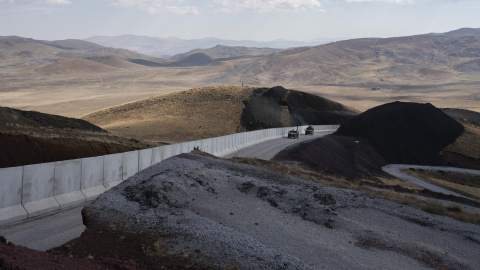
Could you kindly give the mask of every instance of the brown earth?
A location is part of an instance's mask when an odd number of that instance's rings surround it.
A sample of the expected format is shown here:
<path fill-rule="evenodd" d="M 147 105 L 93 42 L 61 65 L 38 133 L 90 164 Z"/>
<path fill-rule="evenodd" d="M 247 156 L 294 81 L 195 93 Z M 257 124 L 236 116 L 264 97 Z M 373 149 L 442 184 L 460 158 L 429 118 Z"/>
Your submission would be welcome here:
<path fill-rule="evenodd" d="M 34 250 L 21 246 L 17 246 L 13 243 L 7 242 L 4 237 L 0 236 L 0 269 L 10 270 L 11 269 L 25 270 L 42 269 L 70 269 L 74 270 L 95 269 L 116 269 L 121 270 L 140 269 L 137 263 L 130 261 L 123 261 L 111 258 L 74 258 L 58 255 L 51 254 Z"/>

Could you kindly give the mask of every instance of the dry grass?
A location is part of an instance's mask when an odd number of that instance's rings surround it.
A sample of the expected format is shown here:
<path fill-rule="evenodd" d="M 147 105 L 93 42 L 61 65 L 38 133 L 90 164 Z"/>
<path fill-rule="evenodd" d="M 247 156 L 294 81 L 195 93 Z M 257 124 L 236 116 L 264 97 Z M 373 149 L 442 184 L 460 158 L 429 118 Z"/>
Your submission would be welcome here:
<path fill-rule="evenodd" d="M 436 200 L 430 199 L 426 199 L 415 194 L 421 189 L 409 184 L 399 186 L 398 179 L 377 178 L 373 180 L 371 179 L 363 179 L 355 181 L 348 181 L 343 178 L 334 175 L 321 173 L 303 168 L 296 163 L 288 164 L 257 159 L 235 157 L 231 159 L 235 162 L 248 164 L 285 174 L 320 183 L 328 186 L 356 190 L 366 194 L 372 197 L 380 198 L 396 202 L 426 211 L 433 214 L 447 216 L 463 221 L 480 225 L 480 214 L 476 213 L 470 213 L 465 211 L 459 206 L 447 206 Z M 398 187 L 402 188 L 403 193 L 393 190 Z"/>
<path fill-rule="evenodd" d="M 465 128 L 465 132 L 461 136 L 456 139 L 454 143 L 445 148 L 443 152 L 461 153 L 461 154 L 474 159 L 480 160 L 480 127 L 465 121 L 461 121 Z"/>
<path fill-rule="evenodd" d="M 238 86 L 213 86 L 193 89 L 180 92 L 156 96 L 130 103 L 105 109 L 84 116 L 81 118 L 104 128 L 114 134 L 139 140 L 158 141 L 173 143 L 196 140 L 230 134 L 242 131 L 241 117 L 244 107 L 243 101 L 248 99 L 255 88 Z"/>

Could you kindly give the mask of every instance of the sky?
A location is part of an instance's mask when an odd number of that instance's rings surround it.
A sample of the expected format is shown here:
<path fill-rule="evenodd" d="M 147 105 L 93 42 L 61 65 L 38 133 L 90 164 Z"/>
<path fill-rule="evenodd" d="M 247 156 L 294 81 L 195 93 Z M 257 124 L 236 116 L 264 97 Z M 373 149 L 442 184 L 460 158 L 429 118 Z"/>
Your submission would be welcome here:
<path fill-rule="evenodd" d="M 246 40 L 269 41 L 280 39 L 303 41 L 309 41 L 320 38 L 349 38 L 406 36 L 419 34 L 446 32 L 464 27 L 480 28 L 480 0 L 0 0 L 0 36 L 18 36 L 43 40 L 84 39 L 94 36 L 114 36 L 128 34 L 155 37 L 176 37 L 184 39 L 197 39 L 211 37 L 234 40 Z"/>

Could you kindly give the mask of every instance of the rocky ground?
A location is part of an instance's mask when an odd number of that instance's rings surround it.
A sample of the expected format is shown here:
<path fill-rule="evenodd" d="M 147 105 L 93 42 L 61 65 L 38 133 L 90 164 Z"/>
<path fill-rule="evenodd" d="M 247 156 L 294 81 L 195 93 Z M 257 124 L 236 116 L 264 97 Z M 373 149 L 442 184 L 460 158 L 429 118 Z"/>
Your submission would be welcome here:
<path fill-rule="evenodd" d="M 44 258 L 53 262 L 72 256 L 78 265 L 88 266 L 95 261 L 121 260 L 125 262 L 120 269 L 182 269 L 425 269 L 474 269 L 479 265 L 480 235 L 477 225 L 461 222 L 450 218 L 433 215 L 416 209 L 381 199 L 375 199 L 355 191 L 335 188 L 243 164 L 196 154 L 182 154 L 150 167 L 102 195 L 83 211 L 84 219 L 87 229 L 80 237 L 50 251 Z M 23 267 L 18 261 L 4 261 L 0 260 L 6 270 L 10 267 Z"/>

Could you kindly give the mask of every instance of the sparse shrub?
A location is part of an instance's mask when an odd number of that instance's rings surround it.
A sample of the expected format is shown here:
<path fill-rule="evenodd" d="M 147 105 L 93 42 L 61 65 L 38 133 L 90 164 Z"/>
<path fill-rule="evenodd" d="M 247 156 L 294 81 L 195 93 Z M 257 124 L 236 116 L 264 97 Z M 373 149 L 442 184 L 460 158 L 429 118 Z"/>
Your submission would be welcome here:
<path fill-rule="evenodd" d="M 446 207 L 442 204 L 438 202 L 434 201 L 426 201 L 424 205 L 421 208 L 426 212 L 438 215 L 447 215 L 448 211 Z"/>
<path fill-rule="evenodd" d="M 227 268 L 227 270 L 241 270 L 242 268 L 241 264 L 235 261 L 236 262 L 231 263 Z"/>

